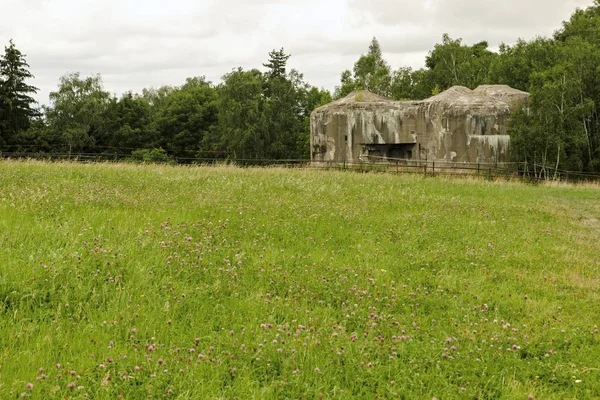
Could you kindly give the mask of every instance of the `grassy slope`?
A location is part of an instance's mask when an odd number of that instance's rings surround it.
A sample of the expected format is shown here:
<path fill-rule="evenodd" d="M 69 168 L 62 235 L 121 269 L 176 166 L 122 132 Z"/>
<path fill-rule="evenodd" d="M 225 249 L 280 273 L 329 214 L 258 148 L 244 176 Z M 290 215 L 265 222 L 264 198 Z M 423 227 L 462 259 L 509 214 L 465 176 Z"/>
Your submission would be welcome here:
<path fill-rule="evenodd" d="M 161 397 L 171 392 L 175 398 L 367 398 L 378 397 L 431 398 L 553 398 L 600 398 L 600 336 L 595 325 L 600 325 L 600 190 L 592 188 L 558 188 L 412 177 L 312 171 L 112 165 L 81 165 L 0 162 L 0 399 L 26 392 L 34 399 L 75 397 L 112 398 L 121 393 L 127 398 Z"/>

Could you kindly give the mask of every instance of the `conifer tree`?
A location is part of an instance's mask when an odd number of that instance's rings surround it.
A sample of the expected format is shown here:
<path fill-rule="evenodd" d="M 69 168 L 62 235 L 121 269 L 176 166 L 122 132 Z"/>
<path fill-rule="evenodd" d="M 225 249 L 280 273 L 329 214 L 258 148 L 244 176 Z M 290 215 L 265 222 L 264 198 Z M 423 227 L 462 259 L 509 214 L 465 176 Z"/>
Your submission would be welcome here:
<path fill-rule="evenodd" d="M 37 93 L 38 89 L 30 85 L 25 81 L 34 77 L 29 70 L 30 66 L 25 60 L 25 56 L 19 51 L 11 40 L 5 49 L 5 53 L 0 58 L 0 145 L 12 144 L 16 135 L 20 132 L 28 129 L 32 118 L 39 114 L 34 106 L 36 102 L 30 95 Z"/>

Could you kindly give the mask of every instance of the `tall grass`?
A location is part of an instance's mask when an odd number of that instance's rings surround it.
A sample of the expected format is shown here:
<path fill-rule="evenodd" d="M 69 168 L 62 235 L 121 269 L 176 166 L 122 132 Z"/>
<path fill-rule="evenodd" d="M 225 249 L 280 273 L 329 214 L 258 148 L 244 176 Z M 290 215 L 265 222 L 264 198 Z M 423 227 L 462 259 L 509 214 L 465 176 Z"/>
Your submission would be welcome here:
<path fill-rule="evenodd" d="M 600 307 L 600 191 L 593 187 L 553 187 L 407 176 L 253 168 L 47 164 L 39 162 L 1 162 L 0 167 L 0 397 L 63 398 L 228 398 L 402 398 L 411 399 L 494 398 L 600 398 Z"/>

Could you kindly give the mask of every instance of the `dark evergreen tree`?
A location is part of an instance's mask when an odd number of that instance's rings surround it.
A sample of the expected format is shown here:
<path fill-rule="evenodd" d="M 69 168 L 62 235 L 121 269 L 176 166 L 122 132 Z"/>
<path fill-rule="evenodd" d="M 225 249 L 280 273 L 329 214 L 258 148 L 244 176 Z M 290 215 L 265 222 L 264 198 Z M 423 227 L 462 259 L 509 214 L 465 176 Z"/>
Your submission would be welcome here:
<path fill-rule="evenodd" d="M 279 50 L 272 50 L 269 54 L 269 59 L 267 63 L 263 64 L 264 67 L 268 68 L 267 74 L 272 78 L 278 77 L 281 78 L 285 78 L 286 74 L 286 68 L 287 62 L 290 57 L 290 55 L 285 54 L 284 49 L 282 48 Z"/>
<path fill-rule="evenodd" d="M 36 102 L 30 95 L 37 93 L 38 89 L 33 86 L 29 85 L 26 81 L 35 77 L 29 71 L 30 65 L 25 61 L 25 56 L 19 51 L 11 40 L 5 49 L 5 53 L 0 59 L 0 145 L 13 144 L 18 133 L 28 129 L 32 118 L 39 114 L 34 105 Z"/>

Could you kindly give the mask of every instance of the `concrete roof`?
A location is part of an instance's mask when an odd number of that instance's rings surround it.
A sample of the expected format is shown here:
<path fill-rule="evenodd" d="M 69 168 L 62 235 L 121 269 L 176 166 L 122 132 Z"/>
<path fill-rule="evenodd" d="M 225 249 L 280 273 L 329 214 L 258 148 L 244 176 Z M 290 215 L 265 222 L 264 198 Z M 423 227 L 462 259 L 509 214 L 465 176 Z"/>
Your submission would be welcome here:
<path fill-rule="evenodd" d="M 461 86 L 454 86 L 434 96 L 424 100 L 418 101 L 394 101 L 390 99 L 370 92 L 365 90 L 352 92 L 347 96 L 330 103 L 319 108 L 314 111 L 323 111 L 327 109 L 361 108 L 396 107 L 404 108 L 408 106 L 412 106 L 438 104 L 443 105 L 449 109 L 461 109 L 472 108 L 477 109 L 486 108 L 495 109 L 504 108 L 518 104 L 526 104 L 529 99 L 529 94 L 506 85 L 482 85 L 474 90 Z"/>

